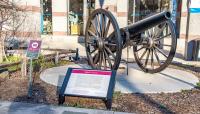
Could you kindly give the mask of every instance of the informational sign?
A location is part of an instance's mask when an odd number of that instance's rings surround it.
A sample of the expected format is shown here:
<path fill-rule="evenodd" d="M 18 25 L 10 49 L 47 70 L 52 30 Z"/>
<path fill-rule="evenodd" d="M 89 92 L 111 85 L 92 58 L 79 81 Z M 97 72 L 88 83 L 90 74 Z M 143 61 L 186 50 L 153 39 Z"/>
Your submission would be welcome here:
<path fill-rule="evenodd" d="M 29 46 L 28 47 L 26 56 L 30 58 L 37 58 L 39 54 L 41 46 L 41 41 L 37 40 L 30 40 Z"/>
<path fill-rule="evenodd" d="M 108 88 L 110 80 L 111 74 L 113 72 L 109 71 L 105 71 L 89 70 L 77 69 L 73 69 L 71 73 L 71 75 L 67 86 L 65 90 L 65 94 L 75 95 L 88 96 L 105 97 L 107 96 Z"/>
<path fill-rule="evenodd" d="M 103 99 L 109 101 L 105 104 L 107 104 L 107 108 L 111 108 L 112 98 L 113 93 L 115 84 L 115 78 L 116 72 L 114 71 L 97 70 L 85 69 L 78 69 L 68 68 L 68 70 L 65 78 L 62 85 L 61 90 L 59 94 L 59 101 L 61 105 L 64 101 L 64 96 L 76 96 L 81 97 L 96 98 Z"/>
<path fill-rule="evenodd" d="M 190 0 L 190 13 L 200 13 L 200 0 Z"/>

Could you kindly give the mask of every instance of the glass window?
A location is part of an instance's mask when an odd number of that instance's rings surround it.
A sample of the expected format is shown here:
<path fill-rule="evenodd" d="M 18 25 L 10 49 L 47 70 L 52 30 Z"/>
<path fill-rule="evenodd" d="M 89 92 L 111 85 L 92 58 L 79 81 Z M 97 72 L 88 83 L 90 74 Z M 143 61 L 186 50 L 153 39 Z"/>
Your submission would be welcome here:
<path fill-rule="evenodd" d="M 41 24 L 41 30 L 42 34 L 52 34 L 52 1 L 50 0 L 43 0 L 41 1 L 42 5 L 42 9 Z"/>
<path fill-rule="evenodd" d="M 160 12 L 164 10 L 169 10 L 170 6 L 170 1 L 168 0 L 129 0 L 129 7 L 128 20 L 129 24 L 132 23 L 136 22 L 146 17 L 155 13 Z"/>
<path fill-rule="evenodd" d="M 88 4 L 89 16 L 95 9 L 95 0 L 88 0 L 88 2 L 87 0 Z"/>
<path fill-rule="evenodd" d="M 82 35 L 83 33 L 83 0 L 69 0 L 69 10 L 68 17 L 69 27 L 69 31 L 70 35 Z"/>

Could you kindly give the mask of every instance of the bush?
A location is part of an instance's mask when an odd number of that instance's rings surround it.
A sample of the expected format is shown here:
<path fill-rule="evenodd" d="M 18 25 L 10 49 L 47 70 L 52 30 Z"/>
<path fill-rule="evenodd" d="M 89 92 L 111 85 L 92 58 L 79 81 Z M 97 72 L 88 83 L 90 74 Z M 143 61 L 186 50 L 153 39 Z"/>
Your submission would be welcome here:
<path fill-rule="evenodd" d="M 10 61 L 6 62 L 6 59 L 4 57 L 4 63 L 9 63 L 18 62 L 22 60 L 23 59 L 19 56 L 9 56 L 6 58 Z"/>

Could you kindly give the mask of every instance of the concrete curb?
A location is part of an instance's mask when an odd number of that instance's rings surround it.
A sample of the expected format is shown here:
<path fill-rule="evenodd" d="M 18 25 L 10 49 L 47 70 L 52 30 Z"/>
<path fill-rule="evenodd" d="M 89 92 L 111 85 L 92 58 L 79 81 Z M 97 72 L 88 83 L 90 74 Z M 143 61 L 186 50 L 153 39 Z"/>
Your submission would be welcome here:
<path fill-rule="evenodd" d="M 72 107 L 56 106 L 50 105 L 38 104 L 24 103 L 20 102 L 16 102 L 0 101 L 0 114 L 132 114 L 134 113 L 117 112 L 113 111 L 101 110 L 92 109 L 78 108 Z"/>

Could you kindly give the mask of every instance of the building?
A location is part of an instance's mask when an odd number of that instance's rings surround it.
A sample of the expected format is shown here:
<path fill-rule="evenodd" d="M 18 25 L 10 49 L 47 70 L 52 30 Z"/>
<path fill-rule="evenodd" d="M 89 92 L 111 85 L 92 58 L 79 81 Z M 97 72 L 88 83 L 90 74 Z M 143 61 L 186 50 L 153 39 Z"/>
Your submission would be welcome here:
<path fill-rule="evenodd" d="M 45 48 L 72 48 L 79 47 L 78 40 L 81 36 L 84 36 L 84 29 L 86 25 L 87 19 L 90 14 L 93 10 L 101 7 L 110 10 L 116 18 L 118 22 L 120 27 L 124 27 L 141 19 L 153 13 L 158 12 L 165 10 L 173 11 L 173 20 L 176 24 L 177 33 L 178 37 L 178 46 L 177 51 L 182 57 L 187 58 L 187 53 L 188 43 L 192 40 L 200 37 L 200 31 L 197 26 L 200 25 L 200 13 L 190 13 L 189 11 L 191 0 L 21 0 L 17 2 L 18 6 L 25 8 L 27 16 L 26 20 L 21 27 L 21 31 L 17 31 L 16 37 L 31 38 L 38 38 L 42 40 Z"/>

